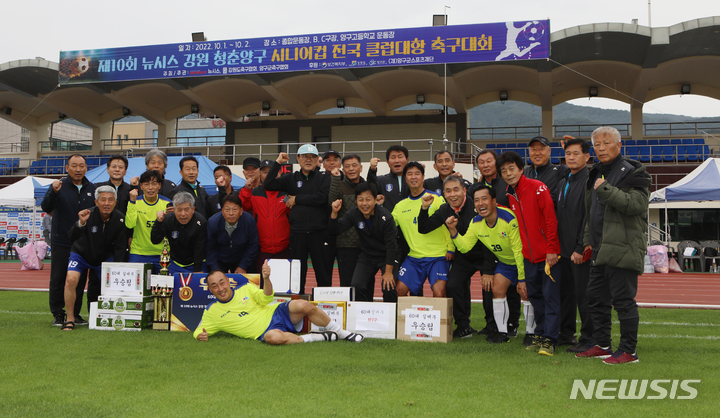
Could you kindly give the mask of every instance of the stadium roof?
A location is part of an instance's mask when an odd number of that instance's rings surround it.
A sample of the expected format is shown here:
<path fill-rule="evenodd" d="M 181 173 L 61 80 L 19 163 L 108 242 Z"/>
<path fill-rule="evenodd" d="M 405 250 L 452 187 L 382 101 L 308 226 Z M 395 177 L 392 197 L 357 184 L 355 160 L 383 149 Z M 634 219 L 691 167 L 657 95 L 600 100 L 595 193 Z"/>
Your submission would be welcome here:
<path fill-rule="evenodd" d="M 198 104 L 201 113 L 214 114 L 227 121 L 241 121 L 245 115 L 260 111 L 263 102 L 270 102 L 272 108 L 291 113 L 290 119 L 307 119 L 324 110 L 335 107 L 337 98 L 344 98 L 347 106 L 369 109 L 368 117 L 392 116 L 395 109 L 415 103 L 417 94 L 424 94 L 427 103 L 444 103 L 444 65 L 436 65 L 326 70 L 250 75 L 187 78 L 58 86 L 58 64 L 38 58 L 0 64 L 0 116 L 32 130 L 58 120 L 61 113 L 95 129 L 123 117 L 123 107 L 159 125 L 167 125 L 190 112 L 190 105 Z M 552 106 L 577 98 L 588 97 L 589 87 L 598 87 L 598 96 L 619 100 L 640 108 L 642 103 L 664 96 L 680 94 L 681 85 L 690 84 L 692 93 L 720 99 L 720 16 L 692 20 L 668 27 L 652 28 L 624 23 L 599 23 L 568 28 L 552 33 L 550 60 L 447 64 L 448 105 L 461 114 L 476 106 L 498 100 L 498 91 L 507 91 L 510 99 L 542 106 L 543 111 L 552 111 Z"/>

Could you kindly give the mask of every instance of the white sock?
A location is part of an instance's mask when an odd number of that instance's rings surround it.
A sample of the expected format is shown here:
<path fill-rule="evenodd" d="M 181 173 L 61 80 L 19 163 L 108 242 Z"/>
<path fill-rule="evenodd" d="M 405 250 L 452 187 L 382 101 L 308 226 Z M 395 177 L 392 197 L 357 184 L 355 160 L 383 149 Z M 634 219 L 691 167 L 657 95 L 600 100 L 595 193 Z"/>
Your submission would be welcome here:
<path fill-rule="evenodd" d="M 326 340 L 322 334 L 304 334 L 306 335 L 301 335 L 301 337 L 304 341 L 304 343 L 317 342 L 321 342 Z"/>
<path fill-rule="evenodd" d="M 493 308 L 494 318 L 499 332 L 505 334 L 507 333 L 508 313 L 508 306 L 506 298 L 493 298 Z"/>
<path fill-rule="evenodd" d="M 526 321 L 526 334 L 534 334 L 536 326 L 534 311 L 532 304 L 528 301 L 522 301 L 523 305 L 523 311 Z"/>
<path fill-rule="evenodd" d="M 348 335 L 352 334 L 351 333 L 341 328 L 339 324 L 336 322 L 331 320 L 329 324 L 324 327 L 326 330 L 335 332 L 338 335 L 339 339 L 345 339 Z"/>

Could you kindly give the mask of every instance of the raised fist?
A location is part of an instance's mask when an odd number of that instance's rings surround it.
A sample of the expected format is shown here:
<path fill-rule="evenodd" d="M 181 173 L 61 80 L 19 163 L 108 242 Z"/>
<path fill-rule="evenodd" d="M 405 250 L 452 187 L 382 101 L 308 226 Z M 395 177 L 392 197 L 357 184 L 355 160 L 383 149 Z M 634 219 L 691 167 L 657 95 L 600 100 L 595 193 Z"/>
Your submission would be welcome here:
<path fill-rule="evenodd" d="M 136 176 L 131 178 L 130 183 L 131 186 L 138 186 L 139 184 L 139 176 Z"/>
<path fill-rule="evenodd" d="M 434 197 L 431 193 L 427 193 L 423 195 L 422 200 L 422 208 L 424 209 L 428 209 L 434 201 Z"/>
<path fill-rule="evenodd" d="M 338 213 L 340 210 L 342 206 L 342 199 L 338 199 L 332 202 L 332 209 L 333 213 Z"/>
<path fill-rule="evenodd" d="M 136 189 L 131 189 L 129 193 L 129 197 L 131 202 L 135 202 L 138 196 L 138 190 Z"/>
<path fill-rule="evenodd" d="M 60 180 L 56 180 L 52 182 L 52 187 L 55 193 L 57 193 L 60 189 L 62 187 L 62 183 Z"/>
<path fill-rule="evenodd" d="M 89 209 L 83 209 L 85 210 L 81 210 L 78 214 L 81 226 L 82 225 L 84 225 L 87 221 L 91 213 Z"/>
<path fill-rule="evenodd" d="M 372 157 L 370 161 L 370 169 L 372 170 L 376 170 L 379 162 L 380 162 L 380 158 L 376 157 Z"/>
<path fill-rule="evenodd" d="M 337 177 L 341 175 L 341 171 L 340 171 L 339 167 L 335 167 L 331 172 L 332 176 L 333 176 Z"/>
<path fill-rule="evenodd" d="M 157 211 L 156 214 L 156 218 L 158 222 L 163 222 L 165 215 L 165 211 Z"/>
<path fill-rule="evenodd" d="M 289 156 L 287 153 L 283 152 L 280 152 L 276 161 L 280 164 L 284 164 L 288 162 L 289 160 Z"/>

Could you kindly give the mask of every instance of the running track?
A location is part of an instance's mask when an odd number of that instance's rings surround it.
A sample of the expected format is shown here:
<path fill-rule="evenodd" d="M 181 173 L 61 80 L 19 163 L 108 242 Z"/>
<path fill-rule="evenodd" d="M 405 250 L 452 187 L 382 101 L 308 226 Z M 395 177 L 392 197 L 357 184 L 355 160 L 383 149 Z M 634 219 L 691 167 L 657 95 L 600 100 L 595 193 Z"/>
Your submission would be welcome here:
<path fill-rule="evenodd" d="M 698 273 L 679 273 L 661 274 L 643 274 L 639 279 L 637 302 L 645 307 L 676 307 L 720 309 L 720 274 Z M 50 266 L 46 261 L 44 270 L 32 271 L 20 271 L 20 263 L 4 262 L 0 264 L 0 290 L 24 290 L 47 291 L 49 282 Z M 473 300 L 479 301 L 481 297 L 480 277 L 478 273 L 472 278 L 471 295 Z M 306 288 L 309 292 L 315 285 L 314 270 L 309 267 Z M 380 276 L 376 275 L 375 298 L 382 297 L 380 289 Z M 333 286 L 339 286 L 339 278 L 337 268 L 333 273 Z M 432 292 L 427 282 L 424 288 L 424 295 L 431 296 Z"/>

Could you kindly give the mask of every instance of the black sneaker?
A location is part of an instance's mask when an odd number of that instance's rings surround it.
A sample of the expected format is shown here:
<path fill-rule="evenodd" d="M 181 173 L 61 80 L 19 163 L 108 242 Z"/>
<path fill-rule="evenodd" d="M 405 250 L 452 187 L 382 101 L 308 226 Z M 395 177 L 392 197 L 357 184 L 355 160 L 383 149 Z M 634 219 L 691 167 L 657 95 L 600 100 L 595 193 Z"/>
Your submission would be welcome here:
<path fill-rule="evenodd" d="M 495 332 L 488 336 L 487 340 L 489 343 L 498 344 L 509 342 L 509 338 L 507 334 L 498 332 Z"/>
<path fill-rule="evenodd" d="M 523 345 L 527 347 L 534 345 L 535 341 L 535 335 L 533 334 L 526 334 L 523 340 Z"/>
<path fill-rule="evenodd" d="M 579 353 L 584 352 L 593 347 L 592 346 L 592 345 L 578 343 L 578 344 L 573 345 L 566 350 L 566 352 L 571 353 Z"/>
<path fill-rule="evenodd" d="M 453 339 L 469 338 L 473 336 L 473 333 L 479 332 L 478 331 L 474 329 L 468 325 L 469 326 L 467 326 L 463 328 L 457 328 L 453 333 Z"/>
<path fill-rule="evenodd" d="M 75 325 L 78 326 L 86 326 L 88 325 L 88 321 L 87 321 L 80 316 L 81 315 L 76 315 L 75 318 Z"/>
<path fill-rule="evenodd" d="M 51 326 L 55 326 L 62 327 L 65 321 L 65 314 L 56 314 L 58 315 L 54 315 L 54 321 Z"/>
<path fill-rule="evenodd" d="M 573 336 L 572 338 L 568 340 L 566 339 L 559 339 L 557 345 L 558 346 L 573 346 L 578 344 L 578 343 L 577 339 Z"/>
<path fill-rule="evenodd" d="M 517 327 L 510 324 L 508 324 L 508 329 L 507 336 L 510 337 L 517 337 Z"/>
<path fill-rule="evenodd" d="M 487 326 L 482 329 L 478 331 L 477 330 L 478 335 L 489 335 L 490 331 Z"/>

